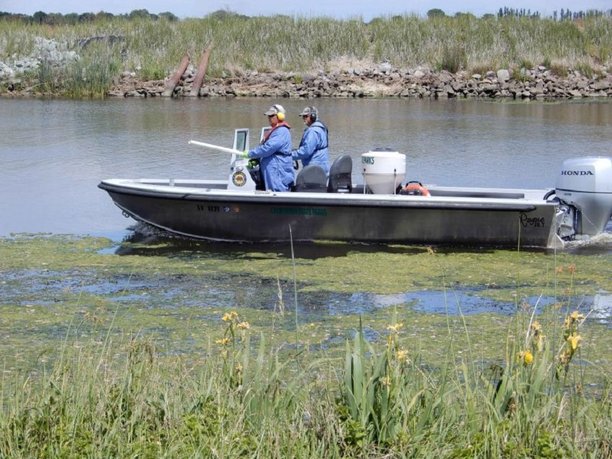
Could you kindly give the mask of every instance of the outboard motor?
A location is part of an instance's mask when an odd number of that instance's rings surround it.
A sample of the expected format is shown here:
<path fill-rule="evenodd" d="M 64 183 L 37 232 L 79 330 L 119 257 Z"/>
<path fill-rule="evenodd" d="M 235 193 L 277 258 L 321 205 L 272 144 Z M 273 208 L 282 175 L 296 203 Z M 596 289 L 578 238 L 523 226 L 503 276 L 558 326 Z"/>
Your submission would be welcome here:
<path fill-rule="evenodd" d="M 592 236 L 603 232 L 612 215 L 612 158 L 606 157 L 581 157 L 564 161 L 555 188 L 556 195 L 562 204 L 560 210 L 563 214 L 560 219 L 561 223 L 558 232 L 560 238 L 571 239 L 578 235 L 585 235 Z"/>

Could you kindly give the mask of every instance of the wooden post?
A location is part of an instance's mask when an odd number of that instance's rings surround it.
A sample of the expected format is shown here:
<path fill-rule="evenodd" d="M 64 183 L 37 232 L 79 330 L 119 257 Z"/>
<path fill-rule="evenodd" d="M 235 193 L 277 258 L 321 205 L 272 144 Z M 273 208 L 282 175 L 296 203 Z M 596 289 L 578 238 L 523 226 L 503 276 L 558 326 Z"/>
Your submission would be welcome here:
<path fill-rule="evenodd" d="M 175 88 L 180 80 L 180 79 L 185 72 L 188 66 L 190 61 L 190 57 L 187 52 L 182 59 L 179 67 L 172 77 L 166 82 L 165 89 L 162 96 L 167 97 L 171 97 L 173 94 Z"/>
<path fill-rule="evenodd" d="M 190 96 L 194 97 L 198 96 L 201 87 L 205 76 L 210 55 L 212 48 L 212 44 L 210 44 L 204 51 L 201 58 L 195 78 L 193 82 L 191 91 L 190 92 Z"/>

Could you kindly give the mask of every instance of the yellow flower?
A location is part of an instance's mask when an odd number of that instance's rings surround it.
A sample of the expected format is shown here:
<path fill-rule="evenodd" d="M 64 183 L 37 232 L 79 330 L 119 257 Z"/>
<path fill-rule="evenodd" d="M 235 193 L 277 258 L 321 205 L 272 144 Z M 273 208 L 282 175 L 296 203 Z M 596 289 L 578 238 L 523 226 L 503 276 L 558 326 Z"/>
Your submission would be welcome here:
<path fill-rule="evenodd" d="M 397 360 L 400 362 L 404 362 L 408 360 L 408 352 L 407 350 L 399 349 L 396 354 Z"/>
<path fill-rule="evenodd" d="M 576 324 L 584 319 L 584 315 L 580 313 L 577 311 L 573 311 L 570 315 L 565 318 L 564 324 L 565 328 L 569 328 Z"/>
<path fill-rule="evenodd" d="M 569 351 L 566 350 L 566 351 L 562 353 L 559 357 L 559 360 L 562 365 L 568 365 L 571 359 L 571 355 L 570 355 Z"/>
<path fill-rule="evenodd" d="M 524 364 L 525 365 L 529 365 L 533 363 L 533 358 L 534 360 L 533 354 L 528 350 L 519 353 L 519 358 Z"/>
<path fill-rule="evenodd" d="M 246 321 L 245 321 L 238 323 L 237 326 L 238 329 L 245 330 L 250 329 L 250 324 Z"/>
<path fill-rule="evenodd" d="M 398 333 L 401 328 L 403 327 L 403 323 L 397 323 L 395 324 L 386 326 L 387 330 L 392 331 L 390 332 Z"/>
<path fill-rule="evenodd" d="M 542 328 L 541 324 L 536 320 L 531 324 L 531 328 L 534 333 L 538 333 L 541 332 Z"/>
<path fill-rule="evenodd" d="M 572 333 L 567 339 L 567 341 L 572 351 L 575 351 L 579 346 L 581 340 L 582 340 L 581 336 L 575 333 Z"/>
<path fill-rule="evenodd" d="M 236 319 L 237 319 L 238 315 L 235 311 L 230 311 L 232 312 L 226 313 L 224 314 L 222 318 L 223 321 L 228 322 L 232 321 Z"/>
<path fill-rule="evenodd" d="M 381 384 L 388 387 L 391 386 L 391 380 L 390 376 L 384 376 L 386 377 L 381 378 Z"/>
<path fill-rule="evenodd" d="M 570 314 L 570 318 L 574 321 L 576 322 L 581 320 L 584 319 L 584 315 L 578 312 L 579 311 L 574 311 Z"/>
<path fill-rule="evenodd" d="M 569 264 L 567 268 L 569 273 L 572 274 L 574 274 L 576 271 L 576 265 L 574 264 Z"/>
<path fill-rule="evenodd" d="M 228 337 L 224 337 L 226 338 L 219 339 L 215 341 L 215 343 L 223 346 L 227 345 L 230 343 L 230 339 Z"/>

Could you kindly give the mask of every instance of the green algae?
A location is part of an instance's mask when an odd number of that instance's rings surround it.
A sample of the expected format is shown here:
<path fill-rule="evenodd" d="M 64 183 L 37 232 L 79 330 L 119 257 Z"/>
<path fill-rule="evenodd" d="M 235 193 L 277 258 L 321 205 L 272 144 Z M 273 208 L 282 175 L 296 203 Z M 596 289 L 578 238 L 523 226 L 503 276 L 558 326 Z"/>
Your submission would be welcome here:
<path fill-rule="evenodd" d="M 6 371 L 35 368 L 55 353 L 58 343 L 88 340 L 102 342 L 107 336 L 151 336 L 164 356 L 187 355 L 197 359 L 214 349 L 214 342 L 223 336 L 222 314 L 235 309 L 256 333 L 273 338 L 278 348 L 337 356 L 362 319 L 371 339 L 385 341 L 389 324 L 402 323 L 402 336 L 412 353 L 426 355 L 430 365 L 445 361 L 450 351 L 460 359 L 468 357 L 473 361 L 494 362 L 503 358 L 509 340 L 519 340 L 527 325 L 515 318 L 491 313 L 462 316 L 416 312 L 411 303 L 399 299 L 383 307 L 356 310 L 340 305 L 305 311 L 301 303 L 318 293 L 339 294 L 350 303 L 352 294 L 367 292 L 383 295 L 434 290 L 448 291 L 448 305 L 453 303 L 453 290 L 477 288 L 479 296 L 513 303 L 527 312 L 536 305 L 524 299 L 546 295 L 558 300 L 558 313 L 551 321 L 551 326 L 585 295 L 612 291 L 612 257 L 606 253 L 586 256 L 564 253 L 523 252 L 503 250 L 468 251 L 406 246 L 313 245 L 296 247 L 293 259 L 287 247 L 263 249 L 246 245 L 220 249 L 210 244 L 178 246 L 172 241 L 149 245 L 122 243 L 118 248 L 108 239 L 59 236 L 18 235 L 0 240 L 0 290 L 4 293 L 0 303 L 0 350 Z M 584 344 L 585 359 L 608 365 L 612 351 L 612 338 L 606 325 L 591 323 L 591 340 Z M 230 300 L 215 304 L 200 297 L 220 286 L 235 293 Z"/>
<path fill-rule="evenodd" d="M 263 278 L 290 280 L 295 276 L 304 292 L 326 290 L 340 292 L 364 291 L 385 294 L 426 289 L 438 289 L 458 285 L 483 288 L 497 292 L 504 289 L 526 288 L 541 293 L 570 283 L 582 293 L 592 293 L 598 290 L 612 291 L 612 255 L 604 254 L 585 256 L 564 253 L 522 252 L 509 250 L 455 251 L 425 247 L 399 246 L 362 247 L 347 245 L 336 252 L 340 255 L 311 259 L 308 251 L 317 250 L 316 246 L 305 246 L 295 251 L 295 259 L 279 251 L 262 252 L 252 251 L 247 244 L 228 252 L 216 252 L 205 245 L 206 250 L 199 252 L 199 244 L 188 250 L 173 250 L 172 243 L 162 243 L 146 247 L 125 243 L 116 251 L 137 253 L 129 256 L 101 255 L 100 250 L 114 246 L 112 241 L 100 238 L 46 237 L 16 237 L 0 240 L 0 254 L 3 270 L 43 269 L 56 271 L 82 269 L 101 270 L 104 275 L 111 273 L 154 273 L 169 272 L 188 275 L 204 275 L 219 273 L 256 276 Z"/>

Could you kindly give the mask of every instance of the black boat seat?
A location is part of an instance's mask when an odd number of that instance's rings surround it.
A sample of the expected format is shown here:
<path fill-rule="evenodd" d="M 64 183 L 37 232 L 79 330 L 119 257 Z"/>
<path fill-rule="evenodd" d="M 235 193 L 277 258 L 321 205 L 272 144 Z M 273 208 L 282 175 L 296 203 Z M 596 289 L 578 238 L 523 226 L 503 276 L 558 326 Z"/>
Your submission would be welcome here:
<path fill-rule="evenodd" d="M 314 165 L 308 165 L 301 169 L 296 178 L 295 187 L 295 191 L 300 192 L 327 192 L 327 178 L 324 170 L 320 166 Z"/>
<path fill-rule="evenodd" d="M 328 190 L 328 192 L 352 192 L 352 158 L 348 155 L 341 155 L 334 160 L 330 168 Z"/>

